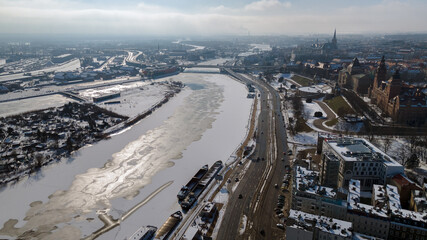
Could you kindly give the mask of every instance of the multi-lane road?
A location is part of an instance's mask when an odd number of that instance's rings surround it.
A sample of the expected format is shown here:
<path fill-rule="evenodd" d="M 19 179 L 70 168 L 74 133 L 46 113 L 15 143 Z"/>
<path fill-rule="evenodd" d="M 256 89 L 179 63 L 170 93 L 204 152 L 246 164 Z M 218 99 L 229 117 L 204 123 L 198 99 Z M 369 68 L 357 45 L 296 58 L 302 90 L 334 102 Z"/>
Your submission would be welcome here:
<path fill-rule="evenodd" d="M 287 151 L 286 135 L 283 118 L 281 112 L 281 100 L 279 94 L 268 84 L 249 75 L 241 75 L 228 70 L 230 74 L 237 78 L 241 81 L 253 84 L 259 91 L 261 99 L 261 110 L 258 121 L 257 136 L 257 143 L 255 151 L 251 158 L 252 162 L 245 172 L 235 171 L 235 175 L 232 179 L 238 178 L 240 184 L 230 196 L 218 234 L 216 239 L 284 239 L 284 231 L 275 225 L 280 222 L 274 210 L 276 207 L 277 197 L 280 193 L 279 189 L 274 187 L 275 183 L 280 185 L 282 179 L 285 174 L 285 165 L 289 164 L 288 157 L 283 153 Z"/>

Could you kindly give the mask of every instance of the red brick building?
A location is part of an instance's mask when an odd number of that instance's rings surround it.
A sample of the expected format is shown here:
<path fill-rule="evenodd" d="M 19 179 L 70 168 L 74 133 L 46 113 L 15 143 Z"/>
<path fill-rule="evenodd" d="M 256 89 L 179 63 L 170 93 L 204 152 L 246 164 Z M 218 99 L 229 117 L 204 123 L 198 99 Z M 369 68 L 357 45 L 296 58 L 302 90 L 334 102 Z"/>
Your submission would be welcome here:
<path fill-rule="evenodd" d="M 373 84 L 369 89 L 371 102 L 375 104 L 388 116 L 398 123 L 402 123 L 417 126 L 421 126 L 426 124 L 427 112 L 427 101 L 426 90 L 409 85 L 401 81 L 400 75 L 398 69 L 389 80 L 386 80 L 387 75 L 387 71 L 384 57 L 383 57 L 377 69 Z"/>

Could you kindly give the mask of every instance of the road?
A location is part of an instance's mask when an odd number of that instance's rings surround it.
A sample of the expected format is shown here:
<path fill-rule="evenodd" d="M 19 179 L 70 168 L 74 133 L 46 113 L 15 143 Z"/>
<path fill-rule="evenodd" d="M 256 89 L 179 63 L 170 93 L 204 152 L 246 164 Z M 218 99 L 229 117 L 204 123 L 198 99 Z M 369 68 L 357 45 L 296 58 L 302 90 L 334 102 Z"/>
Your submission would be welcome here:
<path fill-rule="evenodd" d="M 274 188 L 274 184 L 280 184 L 282 179 L 285 174 L 285 165 L 290 164 L 287 156 L 283 154 L 287 150 L 286 135 L 283 118 L 280 110 L 281 104 L 279 94 L 269 85 L 251 76 L 246 76 L 240 75 L 228 70 L 229 73 L 244 82 L 253 84 L 260 91 L 261 105 L 261 110 L 258 121 L 257 140 L 256 150 L 251 158 L 252 162 L 248 169 L 244 173 L 237 171 L 231 179 L 239 178 L 240 183 L 234 192 L 230 194 L 230 198 L 216 239 L 284 239 L 284 231 L 275 226 L 279 221 L 273 209 L 276 207 L 277 197 L 280 193 L 279 189 Z M 247 220 L 244 232 L 240 230 L 242 226 L 242 220 L 245 216 Z M 239 194 L 242 194 L 243 198 L 239 200 Z"/>
<path fill-rule="evenodd" d="M 317 119 L 313 122 L 313 124 L 315 127 L 324 131 L 327 132 L 342 133 L 339 131 L 333 130 L 324 126 L 323 124 L 324 122 L 328 122 L 333 120 L 336 119 L 336 115 L 335 114 L 326 104 L 326 103 L 320 101 L 316 101 L 316 102 L 322 109 L 326 114 L 327 116 L 327 118 Z"/>

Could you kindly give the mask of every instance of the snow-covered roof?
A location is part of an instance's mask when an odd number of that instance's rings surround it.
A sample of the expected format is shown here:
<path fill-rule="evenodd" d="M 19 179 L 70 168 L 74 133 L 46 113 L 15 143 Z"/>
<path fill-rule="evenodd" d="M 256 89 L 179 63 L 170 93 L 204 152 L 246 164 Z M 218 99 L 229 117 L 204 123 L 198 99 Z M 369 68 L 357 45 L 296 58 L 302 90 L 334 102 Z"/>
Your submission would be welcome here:
<path fill-rule="evenodd" d="M 386 197 L 386 189 L 381 185 L 374 184 L 373 187 L 373 191 L 374 199 L 376 204 L 380 204 L 384 203 L 384 206 L 387 200 Z"/>
<path fill-rule="evenodd" d="M 310 93 L 316 93 L 321 92 L 321 90 L 315 87 L 301 87 L 297 89 L 300 91 Z"/>
<path fill-rule="evenodd" d="M 387 185 L 386 187 L 388 199 L 389 201 L 389 206 L 390 210 L 394 211 L 397 210 L 402 209 L 400 199 L 400 195 L 399 195 L 397 187 L 392 185 Z"/>
<path fill-rule="evenodd" d="M 360 180 L 350 179 L 349 185 L 349 189 L 347 197 L 347 203 L 350 205 L 355 205 L 355 204 L 360 202 Z"/>
<path fill-rule="evenodd" d="M 337 154 L 345 161 L 371 161 L 380 162 L 384 164 L 388 169 L 387 170 L 386 175 L 394 175 L 399 173 L 403 173 L 404 169 L 402 165 L 379 149 L 372 144 L 368 141 L 362 138 L 326 138 L 325 143 Z"/>
<path fill-rule="evenodd" d="M 366 214 L 373 215 L 386 218 L 388 217 L 386 209 L 381 208 L 361 203 L 360 202 L 360 181 L 358 180 L 351 179 L 349 185 L 349 192 L 347 197 L 347 201 L 348 205 L 347 208 L 350 210 L 356 211 L 363 212 Z"/>
<path fill-rule="evenodd" d="M 321 186 L 319 186 L 317 181 L 318 181 L 319 172 L 315 171 L 312 171 L 300 166 L 298 166 L 297 168 L 296 166 L 295 176 L 295 180 L 296 190 L 312 194 L 331 198 L 335 198 L 336 197 L 336 193 L 333 188 Z"/>
<path fill-rule="evenodd" d="M 353 223 L 337 219 L 311 214 L 304 212 L 296 210 L 291 209 L 289 215 L 288 219 L 294 220 L 298 226 L 309 229 L 314 227 L 320 230 L 320 231 L 329 233 L 335 235 L 339 236 L 346 237 L 352 236 L 351 228 Z"/>
<path fill-rule="evenodd" d="M 417 212 L 412 211 L 404 209 L 400 209 L 398 210 L 392 211 L 393 215 L 397 215 L 402 217 L 403 218 L 412 219 L 410 220 L 427 223 L 427 213 Z"/>

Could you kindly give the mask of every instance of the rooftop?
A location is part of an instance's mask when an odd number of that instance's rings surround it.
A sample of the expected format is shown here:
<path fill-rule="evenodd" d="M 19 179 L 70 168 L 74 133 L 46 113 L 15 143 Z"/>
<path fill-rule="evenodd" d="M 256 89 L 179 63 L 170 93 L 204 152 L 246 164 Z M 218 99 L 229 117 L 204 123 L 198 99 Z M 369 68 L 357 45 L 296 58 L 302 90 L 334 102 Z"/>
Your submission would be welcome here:
<path fill-rule="evenodd" d="M 295 174 L 295 182 L 297 190 L 300 191 L 317 195 L 326 196 L 324 197 L 334 198 L 336 197 L 336 193 L 333 188 L 326 187 L 318 185 L 318 180 L 319 172 L 315 171 L 312 171 L 300 166 L 299 165 L 296 169 Z"/>
<path fill-rule="evenodd" d="M 345 221 L 318 215 L 311 214 L 304 212 L 291 209 L 289 215 L 288 219 L 292 219 L 297 224 L 293 227 L 297 227 L 305 229 L 309 229 L 316 228 L 323 232 L 327 232 L 331 234 L 339 236 L 346 237 L 352 236 L 351 228 L 353 223 Z"/>
<path fill-rule="evenodd" d="M 360 202 L 360 181 L 358 180 L 351 179 L 349 185 L 349 192 L 347 198 L 347 202 L 348 204 L 347 209 L 355 211 L 362 212 L 369 215 L 375 215 L 375 216 L 387 218 L 388 217 L 386 209 L 381 208 L 361 203 Z"/>
<path fill-rule="evenodd" d="M 386 187 L 388 199 L 389 201 L 389 206 L 390 210 L 394 211 L 397 210 L 402 209 L 400 199 L 400 195 L 399 195 L 397 187 L 392 185 L 387 185 Z"/>
<path fill-rule="evenodd" d="M 325 141 L 340 157 L 346 161 L 378 161 L 383 163 L 387 166 L 392 167 L 402 167 L 402 173 L 403 169 L 402 165 L 376 147 L 368 141 L 362 138 L 326 138 Z"/>

